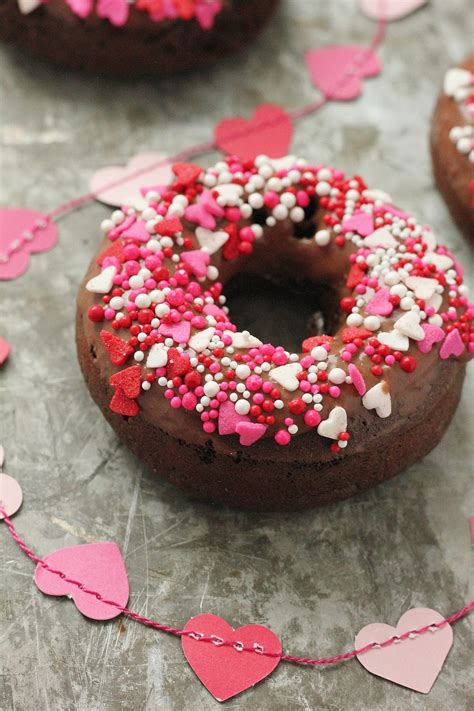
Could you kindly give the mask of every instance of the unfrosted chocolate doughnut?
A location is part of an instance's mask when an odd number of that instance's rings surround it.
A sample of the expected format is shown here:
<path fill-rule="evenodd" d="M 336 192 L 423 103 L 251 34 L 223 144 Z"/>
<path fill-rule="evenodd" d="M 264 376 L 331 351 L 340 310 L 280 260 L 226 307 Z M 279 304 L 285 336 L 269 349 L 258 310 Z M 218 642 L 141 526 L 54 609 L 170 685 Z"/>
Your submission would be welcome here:
<path fill-rule="evenodd" d="M 100 74 L 126 76 L 167 74 L 217 62 L 252 41 L 269 19 L 279 0 L 158 0 L 41 0 L 1 0 L 0 5 L 0 40 L 10 43 L 64 67 Z"/>
<path fill-rule="evenodd" d="M 439 245 L 435 234 L 398 207 L 384 191 L 368 189 L 362 177 L 346 178 L 341 171 L 288 156 L 279 160 L 260 156 L 244 163 L 232 156 L 205 170 L 193 164 L 173 165 L 174 182 L 146 193 L 143 205 L 115 211 L 102 225 L 105 236 L 80 288 L 77 310 L 78 356 L 91 394 L 121 439 L 154 470 L 197 498 L 235 506 L 266 510 L 307 508 L 348 497 L 396 474 L 433 449 L 449 423 L 459 399 L 467 361 L 474 350 L 473 308 L 468 305 L 461 267 L 449 250 Z M 333 332 L 306 337 L 298 354 L 260 340 L 257 333 L 238 331 L 226 306 L 225 284 L 236 275 L 258 283 L 264 278 L 274 280 L 283 292 L 316 284 L 328 295 L 335 323 Z"/>

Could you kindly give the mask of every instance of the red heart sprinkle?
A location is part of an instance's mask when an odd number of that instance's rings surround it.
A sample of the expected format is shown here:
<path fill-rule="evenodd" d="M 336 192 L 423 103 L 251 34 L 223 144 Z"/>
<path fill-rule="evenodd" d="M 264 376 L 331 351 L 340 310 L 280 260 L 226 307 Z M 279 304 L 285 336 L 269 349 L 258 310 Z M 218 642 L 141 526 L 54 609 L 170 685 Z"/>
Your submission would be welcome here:
<path fill-rule="evenodd" d="M 326 344 L 326 343 L 330 343 L 334 340 L 332 336 L 324 335 L 317 336 L 313 336 L 308 338 L 303 341 L 302 346 L 303 352 L 310 352 L 314 347 Z"/>
<path fill-rule="evenodd" d="M 224 259 L 229 261 L 235 259 L 239 256 L 239 252 L 238 248 L 239 242 L 237 227 L 236 225 L 232 223 L 224 227 L 223 230 L 229 234 L 229 238 L 226 242 L 224 246 L 222 254 Z"/>
<path fill-rule="evenodd" d="M 348 327 L 342 330 L 342 337 L 343 343 L 349 343 L 357 339 L 365 340 L 374 334 L 369 330 L 364 328 Z"/>
<path fill-rule="evenodd" d="M 179 180 L 181 182 L 185 185 L 195 182 L 201 173 L 203 168 L 195 164 L 191 163 L 176 163 L 172 165 L 172 170 Z"/>
<path fill-rule="evenodd" d="M 123 254 L 123 242 L 119 240 L 115 242 L 109 247 L 102 252 L 96 260 L 99 265 L 102 265 L 103 261 L 108 257 L 114 257 L 118 259 L 121 263 L 125 261 L 125 258 Z"/>
<path fill-rule="evenodd" d="M 176 348 L 170 348 L 168 352 L 167 375 L 169 379 L 176 377 L 181 377 L 192 370 L 189 357 L 187 354 L 181 354 Z"/>
<path fill-rule="evenodd" d="M 136 398 L 140 394 L 141 384 L 141 373 L 139 365 L 134 365 L 116 373 L 110 377 L 109 382 L 114 388 L 121 389 L 128 398 Z"/>
<path fill-rule="evenodd" d="M 155 232 L 163 236 L 173 237 L 177 232 L 181 232 L 183 230 L 183 226 L 181 222 L 178 217 L 174 216 L 163 220 L 157 224 L 155 228 Z"/>
<path fill-rule="evenodd" d="M 139 407 L 135 400 L 127 397 L 122 389 L 118 388 L 116 391 L 111 401 L 109 406 L 112 411 L 118 414 L 131 417 L 137 415 L 139 411 Z"/>
<path fill-rule="evenodd" d="M 360 282 L 365 276 L 365 273 L 357 264 L 353 264 L 350 269 L 346 283 L 346 286 L 351 289 L 357 286 Z"/>
<path fill-rule="evenodd" d="M 100 334 L 101 338 L 106 349 L 113 364 L 119 366 L 124 364 L 133 353 L 133 349 L 127 342 L 103 329 Z"/>

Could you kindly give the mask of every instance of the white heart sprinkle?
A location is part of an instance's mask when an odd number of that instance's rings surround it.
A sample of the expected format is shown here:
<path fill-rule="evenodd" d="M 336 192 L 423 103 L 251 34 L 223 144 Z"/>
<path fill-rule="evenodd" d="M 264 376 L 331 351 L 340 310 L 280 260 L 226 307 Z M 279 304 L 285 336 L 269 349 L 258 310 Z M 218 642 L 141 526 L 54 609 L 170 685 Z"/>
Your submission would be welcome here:
<path fill-rule="evenodd" d="M 432 252 L 436 249 L 437 245 L 437 239 L 434 233 L 430 229 L 423 232 L 422 238 L 425 243 L 427 247 L 427 252 Z"/>
<path fill-rule="evenodd" d="M 382 190 L 378 189 L 367 189 L 363 191 L 363 196 L 369 199 L 369 200 L 380 201 L 384 203 L 392 204 L 392 198 L 389 194 Z"/>
<path fill-rule="evenodd" d="M 229 234 L 224 231 L 220 231 L 214 232 L 202 227 L 197 227 L 195 233 L 201 248 L 209 254 L 213 254 L 219 250 L 227 241 L 229 238 Z"/>
<path fill-rule="evenodd" d="M 393 330 L 389 332 L 382 332 L 377 335 L 378 341 L 394 350 L 399 351 L 407 351 L 409 347 L 409 338 L 398 331 Z"/>
<path fill-rule="evenodd" d="M 362 402 L 365 408 L 369 410 L 374 408 L 379 418 L 385 418 L 391 415 L 391 398 L 388 385 L 385 380 L 373 386 L 363 397 Z"/>
<path fill-rule="evenodd" d="M 394 247 L 398 246 L 398 243 L 387 228 L 379 228 L 366 237 L 363 242 L 364 246 L 373 247 L 382 247 L 387 248 Z"/>
<path fill-rule="evenodd" d="M 113 285 L 113 280 L 117 272 L 116 266 L 110 265 L 112 266 L 107 267 L 99 274 L 88 281 L 85 288 L 90 292 L 98 294 L 107 294 L 111 289 Z"/>
<path fill-rule="evenodd" d="M 414 291 L 416 298 L 427 300 L 434 294 L 438 283 L 436 279 L 412 276 L 406 278 L 405 282 L 408 288 Z"/>
<path fill-rule="evenodd" d="M 433 308 L 435 312 L 437 312 L 441 306 L 443 301 L 443 299 L 442 295 L 438 293 L 434 293 L 433 296 L 425 301 L 425 308 L 427 307 L 431 307 Z"/>
<path fill-rule="evenodd" d="M 418 313 L 414 311 L 408 311 L 394 323 L 394 328 L 402 334 L 417 341 L 424 340 L 425 334 L 420 324 L 420 317 Z"/>
<path fill-rule="evenodd" d="M 202 352 L 208 347 L 211 340 L 214 334 L 215 330 L 214 328 L 210 327 L 194 334 L 189 340 L 188 345 L 198 353 Z"/>
<path fill-rule="evenodd" d="M 146 368 L 159 368 L 163 367 L 167 364 L 168 358 L 168 354 L 163 344 L 154 344 L 150 349 L 146 363 Z"/>
<path fill-rule="evenodd" d="M 317 429 L 319 435 L 335 440 L 338 440 L 341 433 L 346 431 L 347 427 L 347 414 L 344 408 L 337 406 L 332 409 L 327 419 L 320 423 Z"/>
<path fill-rule="evenodd" d="M 30 13 L 42 4 L 44 0 L 18 0 L 18 4 L 21 14 L 28 14 Z"/>
<path fill-rule="evenodd" d="M 252 335 L 247 331 L 239 332 L 235 332 L 235 333 L 226 330 L 225 334 L 232 336 L 232 347 L 239 349 L 245 349 L 256 348 L 262 345 L 262 342 L 257 338 Z"/>
<path fill-rule="evenodd" d="M 227 205 L 231 206 L 239 204 L 239 200 L 243 192 L 242 186 L 232 183 L 226 184 L 217 185 L 212 189 L 219 193 L 218 201 L 220 205 Z"/>
<path fill-rule="evenodd" d="M 452 267 L 454 263 L 450 257 L 446 255 L 442 255 L 435 253 L 430 253 L 425 256 L 422 261 L 430 264 L 434 264 L 437 270 L 441 271 L 445 271 Z"/>
<path fill-rule="evenodd" d="M 452 68 L 446 72 L 443 86 L 445 94 L 452 97 L 454 96 L 458 89 L 465 87 L 469 87 L 471 83 L 471 75 L 468 70 L 460 68 Z"/>
<path fill-rule="evenodd" d="M 299 385 L 299 382 L 296 375 L 303 370 L 302 366 L 298 363 L 291 363 L 280 366 L 269 371 L 269 376 L 288 391 L 292 392 L 298 389 Z"/>
<path fill-rule="evenodd" d="M 282 170 L 289 170 L 295 165 L 297 158 L 293 155 L 288 155 L 281 158 L 275 159 L 271 159 L 269 162 L 272 167 L 277 171 Z"/>

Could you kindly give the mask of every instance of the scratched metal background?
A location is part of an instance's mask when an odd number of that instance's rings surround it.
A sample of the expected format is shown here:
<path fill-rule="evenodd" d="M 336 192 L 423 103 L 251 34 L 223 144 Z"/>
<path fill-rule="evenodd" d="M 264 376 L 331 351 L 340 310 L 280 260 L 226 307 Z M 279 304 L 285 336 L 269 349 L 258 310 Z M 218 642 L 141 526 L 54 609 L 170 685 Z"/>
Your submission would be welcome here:
<path fill-rule="evenodd" d="M 295 515 L 255 515 L 196 504 L 153 477 L 120 444 L 90 400 L 76 362 L 73 329 L 75 291 L 99 237 L 96 226 L 109 210 L 95 203 L 60 222 L 60 243 L 51 253 L 34 257 L 28 273 L 16 282 L 0 284 L 1 333 L 13 343 L 14 355 L 0 373 L 0 439 L 7 451 L 7 470 L 22 483 L 26 502 L 15 524 L 39 554 L 47 554 L 62 546 L 102 540 L 118 541 L 126 559 L 132 591 L 132 609 L 179 626 L 201 610 L 221 614 L 236 626 L 249 620 L 272 626 L 292 653 L 327 655 L 349 648 L 359 628 L 374 619 L 393 623 L 411 606 L 430 606 L 447 614 L 468 600 L 470 568 L 468 516 L 473 513 L 472 483 L 473 372 L 452 425 L 439 446 L 403 476 L 354 500 L 319 511 Z M 211 128 L 222 115 L 246 114 L 261 100 L 295 108 L 316 97 L 302 63 L 303 50 L 332 42 L 367 42 L 374 26 L 358 14 L 355 1 L 286 0 L 270 28 L 249 52 L 210 71 L 160 81 L 114 82 L 63 73 L 1 48 L 1 204 L 47 209 L 83 191 L 94 168 L 124 161 L 135 152 L 152 149 L 172 153 L 191 143 L 208 140 Z M 112 711 L 124 709 L 214 709 L 218 707 L 184 662 L 178 641 L 122 619 L 101 625 L 85 620 L 68 600 L 43 597 L 32 583 L 33 567 L 0 527 L 0 711 Z M 364 174 L 373 187 L 383 187 L 426 222 L 472 267 L 471 258 L 433 185 L 427 148 L 428 121 L 444 70 L 468 53 L 469 0 L 433 0 L 429 8 L 391 26 L 381 54 L 386 66 L 381 77 L 366 82 L 362 99 L 350 105 L 332 105 L 297 124 L 293 148 L 296 153 Z M 422 707 L 431 711 L 467 709 L 472 687 L 469 620 L 456 624 L 454 645 L 440 677 L 427 698 L 369 675 L 355 660 L 337 668 L 305 669 L 282 664 L 268 681 L 229 703 L 228 709 L 272 711 L 298 709 L 408 710 Z M 291 306 L 280 321 L 291 322 Z"/>

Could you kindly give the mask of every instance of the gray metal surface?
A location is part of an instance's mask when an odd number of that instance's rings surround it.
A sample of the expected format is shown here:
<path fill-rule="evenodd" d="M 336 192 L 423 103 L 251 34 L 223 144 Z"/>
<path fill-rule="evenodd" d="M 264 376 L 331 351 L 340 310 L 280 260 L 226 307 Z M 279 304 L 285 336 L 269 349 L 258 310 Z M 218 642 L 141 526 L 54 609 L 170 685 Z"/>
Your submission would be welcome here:
<path fill-rule="evenodd" d="M 426 458 L 397 479 L 356 499 L 322 510 L 296 515 L 248 514 L 196 504 L 149 474 L 120 444 L 90 400 L 76 363 L 73 322 L 76 289 L 100 235 L 96 227 L 109 210 L 95 203 L 60 222 L 60 243 L 50 254 L 34 256 L 28 273 L 13 283 L 0 284 L 0 332 L 14 344 L 11 360 L 0 372 L 0 439 L 7 452 L 7 470 L 21 482 L 26 501 L 15 523 L 37 552 L 45 555 L 62 546 L 101 540 L 116 540 L 125 555 L 131 586 L 132 609 L 178 626 L 202 610 L 218 613 L 236 626 L 253 620 L 273 627 L 291 653 L 326 655 L 351 647 L 355 632 L 375 619 L 393 624 L 410 606 L 429 606 L 448 614 L 469 599 L 470 554 L 468 516 L 473 513 L 472 472 L 473 379 L 470 373 L 459 409 L 442 443 Z M 326 3 L 309 0 L 286 0 L 274 22 L 251 51 L 210 71 L 159 81 L 118 82 L 68 75 L 1 48 L 1 204 L 47 209 L 84 190 L 91 173 L 99 166 L 123 162 L 134 153 L 149 149 L 172 153 L 192 143 L 208 139 L 214 122 L 223 115 L 246 114 L 260 101 L 272 101 L 293 109 L 316 97 L 302 64 L 303 50 L 326 43 L 367 42 L 374 26 L 358 14 L 353 0 Z M 178 641 L 123 619 L 97 625 L 84 619 L 69 600 L 43 597 L 32 583 L 33 568 L 0 526 L 0 710 L 101 711 L 128 709 L 218 709 L 184 661 Z M 365 83 L 363 96 L 356 103 L 332 105 L 296 124 L 293 152 L 363 174 L 373 187 L 382 187 L 427 223 L 472 267 L 471 258 L 432 183 L 427 138 L 430 115 L 444 70 L 468 53 L 469 38 L 466 25 L 470 0 L 434 0 L 428 8 L 390 27 L 381 54 L 385 67 L 382 75 Z M 437 711 L 469 708 L 470 620 L 456 624 L 453 651 L 427 698 L 369 675 L 355 660 L 337 668 L 307 669 L 282 664 L 268 681 L 226 705 L 230 709 L 350 709 L 354 711 L 426 709 Z"/>

